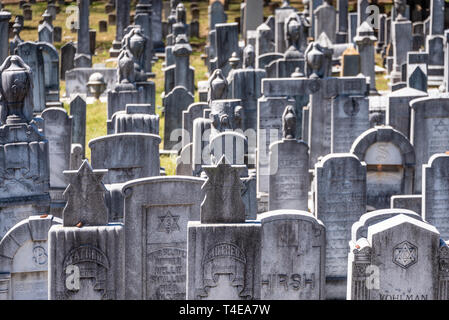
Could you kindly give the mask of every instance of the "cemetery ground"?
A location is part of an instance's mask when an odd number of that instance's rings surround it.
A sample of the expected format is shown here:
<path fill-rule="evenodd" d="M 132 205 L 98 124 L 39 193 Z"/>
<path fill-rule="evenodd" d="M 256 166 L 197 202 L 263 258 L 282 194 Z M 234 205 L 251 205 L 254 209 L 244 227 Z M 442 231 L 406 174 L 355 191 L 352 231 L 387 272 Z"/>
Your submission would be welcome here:
<path fill-rule="evenodd" d="M 108 32 L 99 32 L 99 21 L 108 19 L 107 15 L 104 10 L 106 0 L 93 2 L 90 7 L 90 28 L 96 30 L 96 48 L 92 64 L 103 64 L 107 67 L 116 67 L 115 59 L 110 59 L 109 52 L 116 33 L 116 26 L 108 25 Z M 190 65 L 195 68 L 195 86 L 200 81 L 208 80 L 207 68 L 201 57 L 207 42 L 208 26 L 208 2 L 203 1 L 198 3 L 200 10 L 200 38 L 193 37 L 189 40 L 193 50 L 190 60 Z M 106 100 L 102 101 L 98 100 L 88 104 L 86 118 L 86 146 L 91 139 L 106 135 L 107 104 Z M 61 11 L 53 22 L 54 26 L 62 27 L 62 41 L 53 43 L 58 50 L 66 43 L 77 39 L 77 33 L 70 31 L 69 24 L 74 15 L 74 11 L 70 8 L 73 4 L 60 5 Z M 163 149 L 164 133 L 164 120 L 161 95 L 163 91 L 164 84 L 163 59 L 159 59 L 153 66 L 153 71 L 155 75 L 154 81 L 156 85 L 156 111 L 160 118 L 160 131 L 161 141 L 160 148 Z M 25 21 L 21 36 L 24 41 L 35 41 L 38 26 L 46 7 L 47 1 L 42 1 L 33 5 L 33 20 Z M 161 154 L 161 167 L 165 168 L 167 175 L 175 175 L 175 161 L 176 155 Z M 231 0 L 227 12 L 229 22 L 233 22 L 240 14 L 240 0 Z M 22 10 L 19 5 L 17 0 L 3 1 L 5 7 L 13 16 L 22 14 Z M 378 90 L 388 90 L 387 81 L 383 74 L 376 74 L 376 83 Z M 60 87 L 61 97 L 65 97 L 65 81 L 61 79 Z M 187 22 L 191 20 L 190 3 L 186 1 Z M 302 10 L 301 0 L 294 0 L 290 3 Z M 269 7 L 264 7 L 264 16 L 273 14 Z M 381 66 L 382 60 L 379 54 L 376 54 L 376 64 Z M 353 10 L 357 2 L 349 1 L 349 11 Z M 69 112 L 69 106 L 68 99 L 63 100 L 65 109 Z M 86 158 L 90 160 L 91 149 L 87 147 Z M 199 102 L 197 87 L 194 100 Z M 131 13 L 135 13 L 135 6 L 131 7 Z M 391 10 L 391 6 L 386 5 L 386 11 Z M 275 0 L 271 2 L 282 2 L 282 0 Z"/>

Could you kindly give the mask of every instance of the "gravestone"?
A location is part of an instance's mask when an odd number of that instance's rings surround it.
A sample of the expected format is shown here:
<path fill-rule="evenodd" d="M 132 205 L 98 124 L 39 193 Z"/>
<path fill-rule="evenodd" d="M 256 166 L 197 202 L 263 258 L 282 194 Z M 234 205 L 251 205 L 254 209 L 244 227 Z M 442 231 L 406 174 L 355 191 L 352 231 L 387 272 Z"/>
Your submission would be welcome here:
<path fill-rule="evenodd" d="M 199 220 L 200 205 L 204 197 L 201 187 L 204 183 L 204 179 L 189 177 L 154 177 L 127 182 L 121 190 L 125 198 L 125 257 L 125 269 L 126 299 L 161 300 L 186 300 L 187 238 L 187 225 L 189 221 Z M 166 276 L 169 269 L 170 275 Z"/>
<path fill-rule="evenodd" d="M 45 135 L 49 143 L 50 171 L 50 195 L 52 200 L 51 209 L 59 212 L 58 216 L 61 216 L 62 210 L 65 205 L 62 195 L 63 192 L 67 186 L 67 180 L 63 173 L 66 170 L 70 170 L 70 163 L 72 136 L 72 119 L 63 108 L 47 108 L 43 111 L 41 116 L 44 120 Z"/>
<path fill-rule="evenodd" d="M 99 23 L 99 32 L 102 33 L 108 32 L 108 22 L 105 20 L 100 20 Z"/>
<path fill-rule="evenodd" d="M 401 66 L 407 62 L 407 53 L 412 50 L 412 26 L 410 21 L 404 16 L 405 12 L 405 5 L 398 5 L 398 12 L 395 20 L 391 22 L 391 41 L 393 48 L 393 69 L 391 73 L 391 85 L 401 81 Z"/>
<path fill-rule="evenodd" d="M 269 211 L 280 210 L 288 210 L 286 209 L 308 211 L 308 193 L 310 185 L 309 176 L 309 157 L 307 144 L 303 141 L 297 140 L 296 125 L 296 113 L 292 105 L 286 107 L 282 117 L 283 125 L 283 140 L 275 142 L 270 145 L 270 157 L 269 155 L 270 166 L 269 189 L 268 188 L 269 198 Z"/>
<path fill-rule="evenodd" d="M 348 39 L 348 0 L 338 0 L 336 5 L 337 7 L 337 29 L 336 42 L 339 43 L 345 43 L 349 42 Z"/>
<path fill-rule="evenodd" d="M 389 219 L 398 215 L 404 215 L 413 219 L 420 221 L 424 221 L 420 215 L 413 211 L 406 209 L 382 209 L 368 212 L 362 215 L 359 220 L 352 225 L 351 232 L 351 240 L 349 244 L 351 247 L 358 239 L 363 238 L 368 239 L 368 228 L 378 223 Z"/>
<path fill-rule="evenodd" d="M 76 44 L 72 42 L 67 43 L 61 47 L 61 65 L 60 78 L 61 80 L 65 80 L 65 75 L 67 71 L 71 70 L 75 67 L 74 62 L 75 57 L 76 53 Z"/>
<path fill-rule="evenodd" d="M 375 66 L 375 53 L 374 44 L 377 39 L 374 35 L 374 30 L 367 21 L 364 21 L 357 30 L 357 36 L 352 39 L 357 45 L 357 49 L 360 54 L 360 58 L 361 72 L 365 77 L 369 78 L 370 94 L 373 95 L 377 95 L 376 85 Z"/>
<path fill-rule="evenodd" d="M 348 292 L 347 299 L 352 300 L 434 300 L 439 299 L 441 293 L 445 293 L 444 286 L 447 272 L 439 267 L 447 265 L 447 246 L 440 247 L 440 234 L 434 226 L 401 214 L 369 227 L 367 238 L 358 239 L 351 247 L 348 259 Z M 374 283 L 370 277 L 373 272 L 375 276 Z"/>
<path fill-rule="evenodd" d="M 63 213 L 63 225 L 53 226 L 48 233 L 49 266 L 48 271 L 49 300 L 119 300 L 124 299 L 124 235 L 123 224 L 116 223 L 108 225 L 108 212 L 105 202 L 105 194 L 107 190 L 102 182 L 102 178 L 106 172 L 105 170 L 93 170 L 86 159 L 78 171 L 66 171 L 70 183 L 63 195 L 67 198 L 67 204 Z"/>
<path fill-rule="evenodd" d="M 123 38 L 125 34 L 125 30 L 130 24 L 130 0 L 122 0 L 116 2 L 116 11 L 117 15 L 116 20 L 116 36 L 113 42 L 113 46 L 110 51 L 110 57 L 118 57 L 121 47 L 121 43 Z M 108 23 L 112 25 L 111 21 Z"/>
<path fill-rule="evenodd" d="M 130 180 L 154 176 L 159 176 L 160 170 L 159 150 L 160 138 L 158 135 L 138 133 L 123 133 L 119 134 L 114 134 L 94 139 L 89 142 L 89 146 L 91 150 L 91 155 L 92 167 L 96 169 L 109 169 L 104 178 L 105 183 L 109 184 L 116 183 L 124 183 Z M 114 153 L 109 151 L 114 149 Z"/>
<path fill-rule="evenodd" d="M 384 209 L 390 207 L 390 199 L 392 195 L 399 195 L 412 194 L 416 160 L 415 155 L 415 149 L 408 139 L 400 132 L 389 126 L 378 126 L 368 130 L 361 135 L 352 145 L 351 152 L 367 164 L 367 205 L 375 209 Z"/>
<path fill-rule="evenodd" d="M 206 195 L 201 205 L 200 214 L 201 221 L 189 221 L 188 228 L 187 300 L 247 300 L 260 299 L 261 275 L 261 226 L 260 222 L 245 223 L 245 206 L 241 197 L 242 183 L 240 179 L 241 170 L 246 169 L 245 166 L 231 166 L 224 156 L 215 166 L 203 166 L 208 177 L 202 188 Z"/>
<path fill-rule="evenodd" d="M 422 211 L 422 195 L 400 195 L 396 196 L 392 196 L 391 199 L 391 208 L 398 209 L 405 209 L 410 210 L 417 213 L 417 214 L 421 215 Z"/>
<path fill-rule="evenodd" d="M 449 173 L 448 168 L 449 158 L 449 154 L 442 154 L 438 153 L 431 156 L 427 164 L 423 164 L 422 171 L 423 174 L 422 207 L 423 218 L 439 230 L 442 239 L 445 239 L 449 237 L 449 225 L 447 222 L 448 204 L 447 197 L 447 192 L 449 189 Z"/>
<path fill-rule="evenodd" d="M 338 96 L 332 101 L 331 118 L 331 153 L 346 153 L 350 151 L 353 142 L 357 139 L 359 135 L 368 130 L 370 126 L 369 121 L 369 99 L 364 96 L 353 96 L 349 97 L 345 96 Z"/>
<path fill-rule="evenodd" d="M 414 181 L 414 193 L 421 193 L 422 189 L 421 171 L 421 167 L 428 162 L 431 156 L 437 153 L 443 153 L 449 150 L 449 98 L 439 97 L 418 98 L 409 103 L 412 110 L 412 117 L 410 139 L 416 151 L 416 169 Z"/>
<path fill-rule="evenodd" d="M 428 54 L 420 52 L 408 52 L 407 61 L 407 86 L 421 91 L 427 92 L 428 79 L 427 75 L 428 71 Z"/>
<path fill-rule="evenodd" d="M 386 112 L 386 124 L 391 126 L 402 133 L 408 138 L 410 137 L 411 109 L 410 106 L 410 102 L 415 99 L 425 97 L 426 97 L 428 93 L 407 87 L 402 89 L 394 91 L 389 95 L 388 100 L 388 104 Z"/>
<path fill-rule="evenodd" d="M 0 242 L 0 285 L 2 289 L 0 296 L 0 300 L 48 300 L 48 247 L 47 243 L 48 235 L 48 231 L 52 225 L 62 225 L 62 220 L 52 216 L 43 215 L 41 216 L 32 216 L 20 222 L 10 229 Z"/>
<path fill-rule="evenodd" d="M 125 111 L 120 111 L 115 113 L 110 122 L 108 122 L 108 134 L 129 133 L 145 133 L 159 135 L 159 116 L 151 113 L 151 105 L 147 104 L 127 104 Z"/>
<path fill-rule="evenodd" d="M 357 76 L 361 71 L 361 59 L 360 55 L 357 50 L 353 47 L 348 47 L 343 53 L 341 57 L 342 62 L 341 71 L 341 75 L 339 75 L 343 77 L 346 76 Z"/>
<path fill-rule="evenodd" d="M 89 8 L 90 0 L 78 0 L 78 14 L 77 45 L 77 49 L 76 54 L 74 60 L 74 64 L 76 68 L 88 68 L 92 67 L 92 56 L 90 36 L 89 27 Z M 128 1 L 116 1 L 119 3 L 125 3 Z"/>
<path fill-rule="evenodd" d="M 30 67 L 32 71 L 33 81 L 33 98 L 34 112 L 42 112 L 44 109 L 46 104 L 45 89 L 45 67 L 42 52 L 40 49 L 40 44 L 32 42 L 22 42 L 16 49 L 15 53 L 23 59 L 26 64 Z"/>
<path fill-rule="evenodd" d="M 42 55 L 44 64 L 45 93 L 45 100 L 47 106 L 52 106 L 52 103 L 56 103 L 56 105 L 59 105 L 60 84 L 59 77 L 59 55 L 57 50 L 52 44 L 44 43 L 39 43 L 39 49 Z"/>
<path fill-rule="evenodd" d="M 248 31 L 252 30 L 256 30 L 256 29 L 259 25 L 263 23 L 263 4 L 261 1 L 257 0 L 245 0 L 245 5 L 246 3 L 244 14 L 244 20 L 243 31 L 244 29 L 243 35 L 246 35 Z"/>
<path fill-rule="evenodd" d="M 77 94 L 70 97 L 71 98 L 70 103 L 70 114 L 72 118 L 72 142 L 70 143 L 81 144 L 83 152 L 82 155 L 84 158 L 86 147 L 86 111 L 87 105 L 86 100 L 86 96 L 81 94 Z"/>
<path fill-rule="evenodd" d="M 50 199 L 49 194 L 50 173 L 49 160 L 49 143 L 38 125 L 38 121 L 42 127 L 42 121 L 33 117 L 33 110 L 32 91 L 33 81 L 31 68 L 18 56 L 13 55 L 8 57 L 0 68 L 0 89 L 1 93 L 0 102 L 0 228 L 0 238 L 4 236 L 8 230 L 22 220 L 32 215 L 49 214 Z"/>
<path fill-rule="evenodd" d="M 194 101 L 194 97 L 185 87 L 179 86 L 173 89 L 168 95 L 164 97 L 163 103 L 165 112 L 164 143 L 164 150 L 171 150 L 179 142 L 182 137 L 182 111 L 186 110 Z"/>
<path fill-rule="evenodd" d="M 257 108 L 258 112 L 257 144 L 257 194 L 268 194 L 268 189 L 270 173 L 269 159 L 270 145 L 271 144 L 282 139 L 282 115 L 287 105 L 294 104 L 294 100 L 280 97 L 267 98 L 263 97 L 259 99 Z"/>
<path fill-rule="evenodd" d="M 313 13 L 315 21 L 314 22 L 314 36 L 317 40 L 323 31 L 334 45 L 336 43 L 337 19 L 337 14 L 336 10 L 332 5 L 332 1 L 328 0 L 324 0 L 322 4 L 315 9 Z"/>
<path fill-rule="evenodd" d="M 324 224 L 308 212 L 293 210 L 278 210 L 264 213 L 258 217 L 262 225 L 261 282 L 261 299 L 268 300 L 325 300 L 325 291 L 325 242 L 326 232 Z"/>
<path fill-rule="evenodd" d="M 11 19 L 11 13 L 7 11 L 1 9 L 0 14 L 0 64 L 4 64 L 3 63 L 8 56 L 9 52 L 8 37 L 9 20 Z"/>
<path fill-rule="evenodd" d="M 195 103 L 189 105 L 187 110 L 182 111 L 182 143 L 183 147 L 192 142 L 193 140 L 193 122 L 194 120 L 203 116 L 204 109 L 206 109 L 210 106 L 208 104 L 203 102 Z"/>
<path fill-rule="evenodd" d="M 367 195 L 367 180 L 366 176 L 367 168 L 366 164 L 353 155 L 345 153 L 341 154 L 331 154 L 324 157 L 316 164 L 315 169 L 314 195 L 315 199 L 315 216 L 326 225 L 326 299 L 344 299 L 346 293 L 348 240 L 350 240 L 350 231 L 353 223 L 357 221 L 366 211 Z"/>
<path fill-rule="evenodd" d="M 228 98 L 233 99 L 240 99 L 244 114 L 244 125 L 243 130 L 257 130 L 257 100 L 262 96 L 261 87 L 261 80 L 266 77 L 266 72 L 262 69 L 255 69 L 255 53 L 253 45 L 247 45 L 244 50 L 243 65 L 241 69 L 234 70 L 229 74 L 228 79 L 229 87 Z"/>
<path fill-rule="evenodd" d="M 227 21 L 227 14 L 226 14 L 222 3 L 218 0 L 216 0 L 211 3 L 208 8 L 209 24 L 209 31 L 215 30 L 215 28 L 217 24 L 226 23 Z"/>

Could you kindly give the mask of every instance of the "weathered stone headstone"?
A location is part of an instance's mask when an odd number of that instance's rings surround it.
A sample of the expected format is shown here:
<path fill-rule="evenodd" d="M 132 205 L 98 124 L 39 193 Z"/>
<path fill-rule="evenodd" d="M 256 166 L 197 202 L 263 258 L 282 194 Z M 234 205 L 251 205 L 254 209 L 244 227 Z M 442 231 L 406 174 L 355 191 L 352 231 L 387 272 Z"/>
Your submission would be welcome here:
<path fill-rule="evenodd" d="M 50 189 L 65 189 L 67 186 L 67 180 L 63 173 L 63 171 L 70 169 L 70 160 L 72 137 L 72 119 L 63 108 L 48 108 L 43 111 L 41 116 L 44 120 L 45 130 L 45 136 L 49 142 L 50 170 Z"/>
<path fill-rule="evenodd" d="M 89 142 L 89 146 L 91 150 L 91 155 L 92 167 L 96 169 L 109 169 L 104 178 L 105 183 L 109 184 L 116 183 L 124 183 L 130 180 L 154 176 L 159 176 L 160 170 L 159 149 L 160 139 L 159 135 L 136 133 L 123 133 L 119 134 L 114 134 L 94 139 Z"/>
<path fill-rule="evenodd" d="M 427 92 L 428 76 L 427 78 L 428 70 L 428 54 L 421 52 L 408 52 L 407 61 L 407 86 L 421 91 Z"/>
<path fill-rule="evenodd" d="M 201 205 L 200 217 L 201 221 L 190 221 L 188 227 L 187 300 L 214 300 L 218 299 L 233 300 L 247 300 L 260 299 L 261 275 L 261 227 L 260 222 L 245 223 L 245 206 L 241 197 L 242 183 L 240 179 L 240 172 L 246 166 L 231 166 L 224 156 L 216 166 L 203 166 L 208 178 L 202 188 L 206 194 L 205 198 Z"/>
<path fill-rule="evenodd" d="M 332 43 L 336 43 L 336 36 L 337 26 L 336 22 L 337 18 L 337 14 L 336 10 L 332 5 L 332 1 L 328 0 L 324 0 L 322 5 L 316 8 L 313 13 L 315 18 L 314 25 L 314 35 L 315 39 L 318 39 L 320 35 L 324 32 Z"/>
<path fill-rule="evenodd" d="M 376 86 L 375 65 L 375 53 L 374 44 L 377 39 L 374 35 L 374 31 L 367 21 L 364 21 L 357 30 L 357 36 L 352 39 L 357 44 L 357 48 L 360 55 L 361 72 L 365 77 L 369 78 L 370 94 L 377 94 Z"/>
<path fill-rule="evenodd" d="M 402 133 L 408 138 L 410 138 L 410 133 L 411 113 L 410 102 L 414 99 L 421 98 L 427 96 L 426 92 L 421 91 L 407 87 L 402 89 L 394 91 L 389 95 L 388 100 L 388 104 L 386 112 L 386 124 L 394 128 Z"/>
<path fill-rule="evenodd" d="M 369 99 L 364 96 L 351 96 L 349 97 L 344 95 L 342 96 L 337 96 L 332 102 L 332 109 L 331 114 L 332 118 L 331 129 L 331 153 L 345 153 L 349 152 L 353 143 L 358 137 L 362 133 L 369 129 Z"/>
<path fill-rule="evenodd" d="M 122 191 L 125 198 L 125 259 L 126 263 L 125 268 L 126 299 L 161 300 L 186 300 L 187 260 L 187 225 L 189 221 L 199 220 L 200 205 L 204 197 L 201 187 L 204 183 L 204 179 L 189 177 L 157 177 L 128 182 L 123 186 Z M 166 276 L 169 269 L 170 275 Z"/>
<path fill-rule="evenodd" d="M 11 19 L 11 13 L 7 11 L 1 10 L 0 13 L 0 64 L 4 64 L 3 63 L 8 56 L 9 52 L 8 37 L 9 20 Z"/>
<path fill-rule="evenodd" d="M 53 226 L 49 231 L 48 236 L 49 266 L 48 270 L 49 300 L 119 300 L 124 299 L 124 232 L 123 225 L 118 223 L 108 224 L 108 212 L 105 202 L 105 195 L 107 191 L 101 180 L 107 170 L 93 170 L 86 159 L 78 171 L 65 171 L 71 182 L 64 193 L 68 203 L 64 209 L 62 226 Z"/>
<path fill-rule="evenodd" d="M 32 215 L 48 214 L 50 208 L 49 185 L 50 173 L 48 148 L 49 144 L 42 132 L 37 125 L 37 119 L 33 119 L 33 112 L 32 89 L 33 84 L 32 71 L 19 56 L 9 56 L 1 66 L 0 71 L 1 84 L 0 89 L 1 93 L 0 102 L 0 147 L 0 237 L 4 236 L 8 230 L 22 220 Z"/>
<path fill-rule="evenodd" d="M 414 193 L 421 193 L 422 189 L 421 170 L 422 165 L 426 164 L 432 155 L 439 153 L 443 153 L 449 150 L 449 98 L 437 97 L 424 98 L 416 99 L 410 102 L 410 106 L 412 110 L 412 118 L 410 134 L 410 139 L 416 151 L 416 170 L 414 180 Z"/>
<path fill-rule="evenodd" d="M 79 0 L 78 3 L 79 14 L 78 17 L 79 24 L 77 32 L 78 34 L 77 49 L 76 54 L 74 60 L 74 64 L 76 68 L 88 68 L 92 67 L 92 55 L 90 39 L 89 26 L 89 8 L 90 0 Z M 127 1 L 116 1 L 119 3 Z"/>
<path fill-rule="evenodd" d="M 3 239 L 0 242 L 0 285 L 2 289 L 0 296 L 0 300 L 48 300 L 48 246 L 47 244 L 48 232 L 51 226 L 62 224 L 62 220 L 52 216 L 42 215 L 44 216 L 32 216 L 20 222 L 10 229 Z"/>
<path fill-rule="evenodd" d="M 33 98 L 34 112 L 40 112 L 44 111 L 46 99 L 45 94 L 45 67 L 42 53 L 40 49 L 40 45 L 38 43 L 30 42 L 23 42 L 18 46 L 16 50 L 16 54 L 22 58 L 26 64 L 30 67 L 32 71 L 33 81 Z"/>
<path fill-rule="evenodd" d="M 264 213 L 258 216 L 262 226 L 261 281 L 261 299 L 268 300 L 325 300 L 325 278 L 324 267 L 325 263 L 326 231 L 324 224 L 308 212 L 293 210 L 279 210 Z"/>
<path fill-rule="evenodd" d="M 285 209 L 308 211 L 308 193 L 310 185 L 309 176 L 309 157 L 307 144 L 303 141 L 296 140 L 296 113 L 292 105 L 286 107 L 282 117 L 283 125 L 283 140 L 275 142 L 270 145 L 270 163 L 269 194 L 269 211 Z"/>
<path fill-rule="evenodd" d="M 81 94 L 71 96 L 70 104 L 70 114 L 72 117 L 72 143 L 81 144 L 83 151 L 83 158 L 84 156 L 86 147 L 86 106 L 87 108 L 86 100 L 86 96 Z"/>
<path fill-rule="evenodd" d="M 346 280 L 348 242 L 350 239 L 350 231 L 353 223 L 357 221 L 366 211 L 367 196 L 366 189 L 367 180 L 366 175 L 367 169 L 366 164 L 360 161 L 355 155 L 347 154 L 331 154 L 324 157 L 315 165 L 315 216 L 322 221 L 326 227 L 326 299 L 344 299 L 346 291 Z"/>
<path fill-rule="evenodd" d="M 422 208 L 423 218 L 439 230 L 442 239 L 448 238 L 449 234 L 449 225 L 447 222 L 448 205 L 447 196 L 447 192 L 449 189 L 449 173 L 448 169 L 449 159 L 449 154 L 435 154 L 429 158 L 428 164 L 423 165 L 422 174 L 423 172 Z"/>
<path fill-rule="evenodd" d="M 60 78 L 61 80 L 65 80 L 65 75 L 67 71 L 71 70 L 75 67 L 74 62 L 75 57 L 76 53 L 76 44 L 72 42 L 67 43 L 61 47 L 61 59 Z"/>
<path fill-rule="evenodd" d="M 440 234 L 434 226 L 401 214 L 369 227 L 367 238 L 359 239 L 351 245 L 348 261 L 348 294 L 347 299 L 354 300 L 434 300 L 447 297 L 441 297 L 441 293 L 445 293 L 443 285 L 447 272 L 445 268 L 447 264 L 447 246 L 440 247 Z M 374 281 L 369 277 L 375 275 Z"/>
<path fill-rule="evenodd" d="M 422 195 L 400 195 L 396 196 L 392 196 L 391 199 L 391 208 L 398 209 L 405 209 L 410 210 L 417 213 L 417 214 L 421 215 L 422 211 Z"/>

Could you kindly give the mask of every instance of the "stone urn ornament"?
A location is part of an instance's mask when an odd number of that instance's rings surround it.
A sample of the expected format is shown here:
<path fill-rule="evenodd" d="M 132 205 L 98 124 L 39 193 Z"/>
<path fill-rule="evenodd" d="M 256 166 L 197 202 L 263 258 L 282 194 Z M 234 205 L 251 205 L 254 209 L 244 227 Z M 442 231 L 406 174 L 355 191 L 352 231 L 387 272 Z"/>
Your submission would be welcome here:
<path fill-rule="evenodd" d="M 33 114 L 32 81 L 32 71 L 19 56 L 13 55 L 8 57 L 0 67 L 0 75 L 1 79 L 0 84 L 0 124 L 29 123 L 32 119 Z"/>
<path fill-rule="evenodd" d="M 106 89 L 106 85 L 104 77 L 102 74 L 97 72 L 98 73 L 93 73 L 89 78 L 87 85 L 89 89 L 89 90 L 94 96 L 97 101 Z"/>
<path fill-rule="evenodd" d="M 228 83 L 221 70 L 222 69 L 216 69 L 213 73 L 209 81 L 209 85 L 208 102 L 209 103 L 214 100 L 226 99 L 227 97 L 228 87 Z"/>
<path fill-rule="evenodd" d="M 312 49 L 308 52 L 306 57 L 308 66 L 310 66 L 312 72 L 310 76 L 310 78 L 314 79 L 315 78 L 320 78 L 320 70 L 323 64 L 324 59 L 324 55 L 319 48 L 319 44 L 317 43 L 313 43 L 312 45 Z"/>

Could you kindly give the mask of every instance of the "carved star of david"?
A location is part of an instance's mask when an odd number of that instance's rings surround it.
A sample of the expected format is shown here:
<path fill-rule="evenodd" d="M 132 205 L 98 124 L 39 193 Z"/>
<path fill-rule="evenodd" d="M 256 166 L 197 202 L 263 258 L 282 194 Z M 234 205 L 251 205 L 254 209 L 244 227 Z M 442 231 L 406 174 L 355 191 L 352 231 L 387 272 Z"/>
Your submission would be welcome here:
<path fill-rule="evenodd" d="M 446 124 L 443 120 L 439 120 L 439 122 L 435 125 L 434 130 L 440 134 L 441 134 L 448 131 L 447 125 Z"/>
<path fill-rule="evenodd" d="M 166 215 L 158 217 L 159 220 L 159 224 L 157 228 L 157 231 L 161 232 L 165 232 L 169 234 L 175 231 L 179 231 L 180 229 L 178 222 L 180 217 L 178 216 L 173 216 L 169 210 Z"/>
<path fill-rule="evenodd" d="M 417 247 L 407 241 L 405 241 L 393 247 L 393 262 L 399 266 L 405 269 L 416 263 L 418 258 L 417 253 Z"/>

